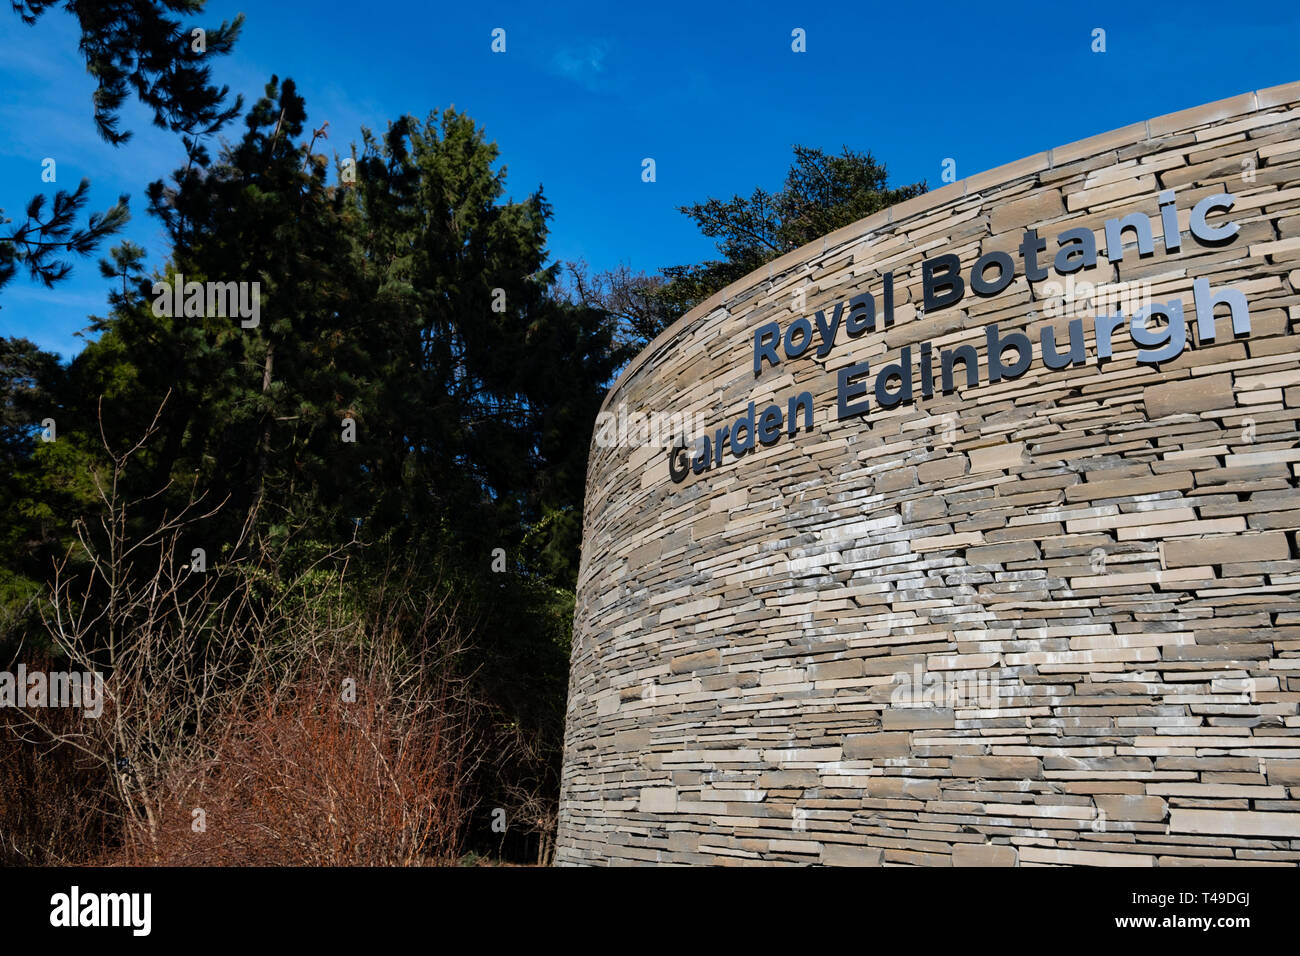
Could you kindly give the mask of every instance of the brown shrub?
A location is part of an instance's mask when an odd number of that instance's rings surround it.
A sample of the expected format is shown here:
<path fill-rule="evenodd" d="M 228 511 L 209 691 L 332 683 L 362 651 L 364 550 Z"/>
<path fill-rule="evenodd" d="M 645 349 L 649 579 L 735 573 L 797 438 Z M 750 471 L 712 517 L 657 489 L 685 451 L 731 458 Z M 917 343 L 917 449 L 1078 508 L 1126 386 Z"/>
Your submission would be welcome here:
<path fill-rule="evenodd" d="M 148 865 L 381 865 L 400 866 L 451 862 L 456 857 L 467 808 L 463 804 L 466 730 L 454 696 L 445 685 L 426 703 L 415 707 L 375 679 L 357 685 L 354 703 L 344 701 L 342 678 L 304 678 L 286 692 L 268 690 L 256 714 L 233 717 L 214 761 L 190 780 L 176 782 L 155 836 L 137 827 L 121 862 Z"/>
<path fill-rule="evenodd" d="M 235 550 L 200 573 L 189 566 L 186 540 L 220 508 L 204 511 L 199 497 L 155 526 L 139 528 L 129 517 L 141 502 L 125 500 L 119 489 L 129 461 L 143 448 L 149 435 L 134 447 L 111 457 L 112 467 L 92 476 L 103 511 L 98 520 L 76 522 L 76 544 L 56 567 L 41 614 L 50 642 L 70 669 L 105 674 L 102 717 L 90 721 L 38 708 L 16 713 L 10 723 L 22 733 L 21 756 L 0 777 L 0 822 L 15 832 L 12 854 L 22 862 L 104 862 L 152 865 L 406 865 L 452 859 L 468 813 L 465 780 L 476 762 L 470 744 L 477 713 L 458 674 L 463 647 L 455 588 L 401 574 L 383 577 L 376 589 L 348 579 L 348 549 L 333 550 L 290 575 L 264 547 Z"/>
<path fill-rule="evenodd" d="M 78 710 L 50 711 L 49 719 L 53 734 L 41 731 L 15 711 L 0 708 L 0 866 L 65 865 L 85 860 L 90 854 L 98 854 L 113 837 L 112 818 L 103 792 L 101 767 L 62 738 L 79 732 L 85 719 Z"/>

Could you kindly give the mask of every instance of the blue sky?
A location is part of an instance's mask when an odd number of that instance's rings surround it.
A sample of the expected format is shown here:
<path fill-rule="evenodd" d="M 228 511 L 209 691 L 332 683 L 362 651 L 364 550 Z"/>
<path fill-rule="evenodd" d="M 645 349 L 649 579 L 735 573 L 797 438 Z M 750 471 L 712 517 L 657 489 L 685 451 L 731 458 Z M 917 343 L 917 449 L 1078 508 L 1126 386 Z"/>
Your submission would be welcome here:
<path fill-rule="evenodd" d="M 1300 6 L 1280 3 L 917 4 L 819 3 L 485 3 L 210 0 L 199 25 L 246 13 L 246 30 L 232 55 L 215 60 L 215 77 L 253 101 L 271 73 L 293 77 L 306 99 L 312 126 L 329 120 L 330 148 L 343 154 L 363 124 L 380 131 L 395 116 L 455 106 L 473 117 L 500 146 L 511 194 L 521 198 L 541 183 L 554 208 L 550 249 L 553 260 L 584 259 L 598 270 L 624 263 L 644 271 L 709 257 L 714 248 L 676 206 L 780 184 L 795 144 L 868 150 L 888 165 L 893 183 L 925 180 L 937 187 L 944 158 L 954 158 L 959 178 L 1134 121 L 1300 78 Z M 92 83 L 79 56 L 73 18 L 57 8 L 29 29 L 3 5 L 0 19 L 0 206 L 13 218 L 35 191 L 74 187 L 83 175 L 92 178 L 92 209 L 106 209 L 121 191 L 131 194 L 132 221 L 124 234 L 148 248 L 150 268 L 161 266 L 167 251 L 157 224 L 145 211 L 144 187 L 181 163 L 179 140 L 154 128 L 134 103 L 123 114 L 135 140 L 116 149 L 97 139 L 91 118 Z M 67 357 L 83 347 L 76 335 L 90 314 L 104 312 L 108 286 L 91 259 L 78 261 L 72 279 L 48 292 L 20 276 L 0 293 L 0 335 L 24 335 Z M 41 183 L 41 160 L 57 160 L 58 185 Z M 506 53 L 491 53 L 491 32 L 506 29 Z M 656 161 L 657 182 L 641 182 L 642 159 Z M 1106 53 L 1090 51 L 1095 28 L 1106 30 Z M 806 32 L 807 53 L 791 51 L 793 29 Z"/>

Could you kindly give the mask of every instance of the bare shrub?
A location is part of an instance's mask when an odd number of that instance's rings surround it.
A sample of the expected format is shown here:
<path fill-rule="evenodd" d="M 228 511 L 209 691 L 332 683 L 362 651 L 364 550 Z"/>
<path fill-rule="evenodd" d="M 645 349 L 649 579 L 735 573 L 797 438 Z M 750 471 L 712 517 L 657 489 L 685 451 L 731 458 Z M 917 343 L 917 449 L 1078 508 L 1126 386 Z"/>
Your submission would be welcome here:
<path fill-rule="evenodd" d="M 0 866 L 65 865 L 85 860 L 88 847 L 102 847 L 112 833 L 106 821 L 99 769 L 74 748 L 61 741 L 58 735 L 77 731 L 84 716 L 68 709 L 50 713 L 51 734 L 34 734 L 20 714 L 0 708 Z M 28 663 L 29 669 L 41 669 L 46 663 L 39 661 Z"/>
<path fill-rule="evenodd" d="M 464 754 L 460 751 L 454 713 L 431 710 L 422 716 L 399 712 L 373 683 L 358 685 L 356 702 L 344 702 L 337 678 L 305 679 L 285 693 L 268 694 L 259 712 L 233 720 L 217 757 L 187 793 L 189 799 L 172 802 L 162 817 L 157 840 L 134 839 L 123 860 L 135 864 L 194 865 L 412 865 L 451 862 L 457 854 L 465 810 L 461 800 Z"/>
<path fill-rule="evenodd" d="M 502 791 L 507 805 L 508 819 L 512 820 L 530 837 L 537 840 L 536 865 L 549 866 L 553 861 L 559 814 L 558 790 L 546 773 L 547 761 L 540 732 L 526 730 L 513 723 L 504 734 L 506 744 L 504 749 L 516 771 L 502 783 Z"/>
<path fill-rule="evenodd" d="M 117 835 L 84 855 L 108 862 L 138 864 L 403 865 L 450 860 L 456 853 L 467 813 L 464 781 L 471 769 L 472 704 L 454 670 L 461 650 L 455 608 L 441 586 L 358 601 L 341 552 L 330 552 L 289 579 L 270 565 L 263 549 L 233 552 L 212 556 L 202 573 L 189 563 L 196 528 L 217 510 L 191 496 L 187 507 L 140 531 L 133 516 L 141 502 L 123 499 L 125 469 L 152 436 L 152 430 L 124 454 L 109 450 L 110 468 L 93 478 L 101 500 L 98 521 L 77 523 L 78 548 L 56 571 L 44 618 L 53 644 L 74 668 L 106 674 L 103 716 L 69 724 L 42 710 L 24 711 L 14 730 L 31 753 L 52 742 L 62 753 L 76 753 L 89 790 L 79 801 L 55 795 L 62 804 L 97 820 Z"/>

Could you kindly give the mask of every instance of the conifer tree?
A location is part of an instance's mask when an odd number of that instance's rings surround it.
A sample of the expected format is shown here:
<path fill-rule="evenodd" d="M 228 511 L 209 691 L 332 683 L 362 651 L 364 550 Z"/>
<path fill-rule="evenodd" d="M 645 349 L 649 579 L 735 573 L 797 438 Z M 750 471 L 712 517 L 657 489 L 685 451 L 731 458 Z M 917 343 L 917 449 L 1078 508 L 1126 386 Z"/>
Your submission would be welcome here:
<path fill-rule="evenodd" d="M 209 57 L 230 53 L 243 25 L 242 15 L 211 29 L 184 25 L 169 14 L 198 15 L 207 0 L 12 0 L 13 11 L 30 27 L 57 5 L 76 18 L 80 32 L 79 48 L 97 85 L 92 99 L 94 124 L 101 138 L 115 147 L 127 142 L 133 134 L 120 126 L 120 109 L 132 91 L 140 103 L 152 111 L 155 125 L 181 134 L 188 154 L 199 148 L 200 138 L 214 133 L 243 109 L 239 96 L 227 106 L 228 87 L 212 84 Z M 88 256 L 129 221 L 127 196 L 123 194 L 110 209 L 91 214 L 83 227 L 75 223 L 88 201 L 89 181 L 84 178 L 74 191 L 58 190 L 46 207 L 46 196 L 38 194 L 26 204 L 22 221 L 6 220 L 0 207 L 0 290 L 21 270 L 49 288 L 67 277 L 73 267 L 67 256 Z"/>

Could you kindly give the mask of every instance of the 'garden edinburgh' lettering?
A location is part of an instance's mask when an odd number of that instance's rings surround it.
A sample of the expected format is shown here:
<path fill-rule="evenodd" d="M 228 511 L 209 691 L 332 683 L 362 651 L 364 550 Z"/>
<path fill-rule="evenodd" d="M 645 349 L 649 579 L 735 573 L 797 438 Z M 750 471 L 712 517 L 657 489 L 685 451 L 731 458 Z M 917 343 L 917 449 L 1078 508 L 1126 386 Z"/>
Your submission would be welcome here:
<path fill-rule="evenodd" d="M 897 359 L 880 367 L 869 385 L 870 363 L 863 361 L 838 370 L 836 421 L 867 415 L 872 398 L 885 410 L 933 395 L 936 389 L 947 395 L 958 386 L 957 363 L 961 364 L 966 388 L 1022 377 L 1036 359 L 1053 371 L 1088 364 L 1083 317 L 1068 322 L 1068 346 L 1062 347 L 1050 322 L 1040 328 L 1037 355 L 1029 335 L 1019 331 L 1002 332 L 996 323 L 986 326 L 987 368 L 982 369 L 978 351 L 969 343 L 936 352 L 929 342 L 901 348 Z M 813 316 L 796 318 L 783 330 L 778 322 L 765 323 L 753 332 L 753 372 L 759 377 L 765 365 L 775 366 L 811 353 L 824 360 L 838 344 L 840 330 L 850 340 L 894 322 L 893 272 L 883 274 L 878 311 L 876 296 L 866 291 L 836 305 L 828 318 L 822 309 Z M 753 401 L 737 420 L 687 444 L 683 437 L 668 450 L 669 473 L 675 483 L 722 465 L 725 452 L 740 459 L 759 445 L 767 446 L 813 428 L 813 396 L 807 390 L 790 398 L 784 409 L 777 403 L 758 410 Z M 1113 336 L 1124 326 L 1137 347 L 1137 362 L 1154 366 L 1178 357 L 1187 345 L 1183 302 L 1147 303 L 1126 318 L 1123 308 L 1092 318 L 1097 362 L 1112 358 Z M 987 298 L 1004 291 L 1017 277 L 1017 264 L 1008 252 L 994 251 L 981 255 L 965 278 L 958 255 L 944 254 L 922 261 L 923 308 L 926 315 L 959 304 L 968 292 Z M 1136 212 L 1104 222 L 1105 256 L 1111 264 L 1122 260 L 1125 231 L 1134 233 L 1140 257 L 1155 254 L 1153 218 L 1158 218 L 1166 254 L 1179 252 L 1183 243 L 1173 189 L 1158 193 L 1158 217 Z M 1233 288 L 1212 289 L 1207 279 L 1194 278 L 1192 292 L 1198 342 L 1214 342 L 1216 309 L 1225 306 L 1235 336 L 1250 335 L 1250 314 L 1245 294 Z M 1218 193 L 1201 199 L 1190 212 L 1189 231 L 1202 246 L 1219 247 L 1232 242 L 1240 227 L 1229 219 L 1212 226 L 1210 214 L 1230 212 L 1236 199 L 1229 193 Z M 1097 265 L 1098 255 L 1093 229 L 1081 227 L 1060 231 L 1049 269 L 1064 277 Z M 1033 283 L 1048 278 L 1047 241 L 1032 229 L 1025 231 L 1018 249 L 1024 276 Z"/>

